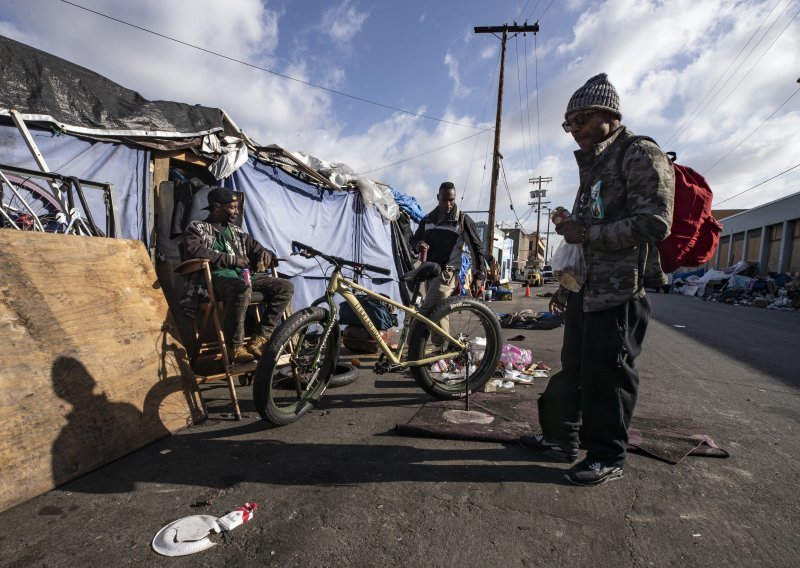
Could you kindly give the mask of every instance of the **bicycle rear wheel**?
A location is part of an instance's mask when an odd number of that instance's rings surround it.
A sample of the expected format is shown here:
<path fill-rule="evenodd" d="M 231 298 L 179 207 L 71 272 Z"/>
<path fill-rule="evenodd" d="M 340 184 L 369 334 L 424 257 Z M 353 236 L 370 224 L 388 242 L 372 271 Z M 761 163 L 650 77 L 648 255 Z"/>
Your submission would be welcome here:
<path fill-rule="evenodd" d="M 440 326 L 445 322 L 449 325 L 449 334 L 470 346 L 470 368 L 468 373 L 463 355 L 431 365 L 410 367 L 411 373 L 418 385 L 431 395 L 440 399 L 455 399 L 465 396 L 467 376 L 469 381 L 469 392 L 480 390 L 494 373 L 501 355 L 503 342 L 498 317 L 482 302 L 474 298 L 454 297 L 445 300 L 425 315 Z M 453 350 L 452 346 L 441 338 L 420 321 L 415 319 L 409 332 L 408 360 L 417 360 Z"/>
<path fill-rule="evenodd" d="M 33 216 L 37 217 L 45 231 L 52 232 L 57 232 L 61 225 L 57 220 L 57 216 L 61 209 L 60 203 L 46 190 L 31 180 L 8 174 L 6 178 L 15 187 L 16 193 L 0 182 L 0 206 L 6 214 L 0 216 L 0 227 L 6 228 L 15 226 L 22 230 L 36 230 L 36 225 Z"/>
<path fill-rule="evenodd" d="M 314 406 L 327 388 L 338 359 L 339 329 L 335 326 L 326 339 L 324 325 L 328 317 L 327 309 L 317 307 L 300 310 L 287 318 L 275 332 L 265 348 L 255 372 L 253 388 L 254 403 L 259 414 L 270 423 L 281 426 L 294 422 Z M 321 344 L 321 354 L 316 365 L 312 362 Z"/>

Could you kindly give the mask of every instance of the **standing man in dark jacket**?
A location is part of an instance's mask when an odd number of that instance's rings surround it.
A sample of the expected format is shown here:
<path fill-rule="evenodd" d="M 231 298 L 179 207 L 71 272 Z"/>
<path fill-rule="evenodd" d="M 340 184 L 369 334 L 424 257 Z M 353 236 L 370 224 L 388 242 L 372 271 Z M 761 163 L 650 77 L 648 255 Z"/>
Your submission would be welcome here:
<path fill-rule="evenodd" d="M 224 332 L 228 346 L 228 355 L 230 360 L 237 363 L 246 363 L 260 357 L 263 349 L 283 312 L 290 302 L 294 291 L 292 283 L 284 279 L 272 277 L 262 274 L 253 274 L 250 286 L 243 280 L 242 269 L 262 266 L 266 268 L 275 265 L 275 255 L 237 226 L 235 222 L 239 214 L 239 199 L 237 194 L 230 189 L 218 187 L 211 190 L 208 195 L 209 216 L 204 220 L 190 222 L 184 233 L 183 242 L 187 258 L 202 258 L 211 260 L 212 282 L 217 298 L 224 302 Z M 254 291 L 263 294 L 266 312 L 259 329 L 245 347 L 244 342 L 244 324 L 246 311 Z"/>
<path fill-rule="evenodd" d="M 467 214 L 460 211 L 456 204 L 456 190 L 453 182 L 442 182 L 437 195 L 438 206 L 423 218 L 410 242 L 412 249 L 425 256 L 428 262 L 436 262 L 442 269 L 441 276 L 427 283 L 424 301 L 420 307 L 423 312 L 434 306 L 452 294 L 458 284 L 457 277 L 461 269 L 463 248 L 466 242 L 472 255 L 474 278 L 474 288 L 479 289 L 483 279 L 484 255 L 474 222 Z M 450 331 L 445 320 L 439 323 L 445 331 Z M 434 336 L 431 341 L 436 344 L 441 343 L 441 338 Z"/>
<path fill-rule="evenodd" d="M 577 293 L 560 287 L 550 304 L 553 311 L 566 310 L 561 370 L 552 377 L 538 402 L 542 434 L 521 437 L 521 445 L 566 463 L 577 460 L 579 441 L 587 449 L 586 458 L 566 472 L 566 480 L 579 485 L 594 485 L 622 477 L 628 439 L 628 430 L 637 399 L 639 378 L 633 362 L 640 352 L 652 310 L 644 289 L 644 278 L 662 277 L 655 244 L 670 234 L 674 192 L 674 169 L 668 157 L 651 141 L 639 140 L 626 147 L 625 142 L 634 135 L 622 126 L 617 92 L 604 73 L 591 78 L 573 94 L 567 106 L 563 128 L 572 135 L 580 149 L 575 152 L 581 182 L 570 217 L 555 226 L 567 243 L 581 243 L 586 265 L 586 281 Z"/>

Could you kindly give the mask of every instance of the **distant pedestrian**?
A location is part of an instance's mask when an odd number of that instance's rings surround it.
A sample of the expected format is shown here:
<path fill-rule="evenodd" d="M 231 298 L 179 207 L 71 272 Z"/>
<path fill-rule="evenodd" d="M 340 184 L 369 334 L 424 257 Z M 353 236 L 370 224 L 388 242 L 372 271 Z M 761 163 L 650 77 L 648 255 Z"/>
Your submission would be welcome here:
<path fill-rule="evenodd" d="M 628 440 L 628 430 L 637 399 L 639 378 L 633 362 L 640 352 L 652 310 L 644 288 L 645 277 L 663 280 L 655 244 L 670 234 L 674 189 L 674 169 L 668 157 L 652 141 L 638 140 L 620 156 L 625 142 L 634 135 L 622 125 L 618 94 L 604 73 L 590 78 L 568 101 L 563 129 L 572 135 L 579 147 L 575 153 L 581 181 L 570 217 L 556 225 L 556 231 L 569 243 L 581 243 L 587 271 L 585 282 L 577 293 L 560 287 L 550 303 L 551 312 L 565 311 L 565 328 L 561 359 L 562 369 L 553 375 L 538 402 L 540 427 L 544 433 L 520 438 L 521 445 L 568 464 L 577 460 L 579 444 L 586 448 L 586 458 L 566 472 L 566 480 L 579 485 L 599 484 L 622 477 Z M 622 178 L 617 170 L 622 159 Z"/>

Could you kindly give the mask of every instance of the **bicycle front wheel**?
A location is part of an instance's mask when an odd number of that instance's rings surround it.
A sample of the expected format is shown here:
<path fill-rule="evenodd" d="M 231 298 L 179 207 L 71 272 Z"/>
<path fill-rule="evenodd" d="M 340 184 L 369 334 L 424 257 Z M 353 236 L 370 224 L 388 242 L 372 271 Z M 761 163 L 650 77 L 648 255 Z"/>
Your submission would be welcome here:
<path fill-rule="evenodd" d="M 469 345 L 470 366 L 468 370 L 464 355 L 421 366 L 410 367 L 411 374 L 422 389 L 440 399 L 455 399 L 482 388 L 495 371 L 502 352 L 502 335 L 498 318 L 482 301 L 472 298 L 452 297 L 435 306 L 426 316 L 444 329 L 449 328 L 450 335 Z M 418 360 L 454 350 L 454 347 L 420 321 L 415 319 L 409 332 L 408 360 Z"/>
<path fill-rule="evenodd" d="M 327 310 L 317 307 L 303 309 L 293 314 L 277 329 L 266 346 L 255 372 L 253 391 L 254 403 L 259 414 L 270 423 L 281 426 L 294 422 L 314 406 L 327 387 L 338 358 L 338 325 L 334 327 L 326 338 L 324 325 L 328 317 Z M 317 353 L 321 353 L 318 361 L 313 363 Z"/>

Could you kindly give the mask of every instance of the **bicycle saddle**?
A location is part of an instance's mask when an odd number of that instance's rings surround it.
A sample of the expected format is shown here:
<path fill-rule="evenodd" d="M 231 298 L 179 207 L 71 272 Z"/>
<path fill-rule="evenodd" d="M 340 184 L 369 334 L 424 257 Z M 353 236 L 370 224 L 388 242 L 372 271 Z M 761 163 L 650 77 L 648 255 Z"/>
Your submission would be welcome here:
<path fill-rule="evenodd" d="M 440 265 L 434 262 L 424 262 L 418 267 L 402 275 L 402 280 L 406 281 L 421 282 L 427 281 L 433 279 L 441 274 L 441 269 Z"/>

